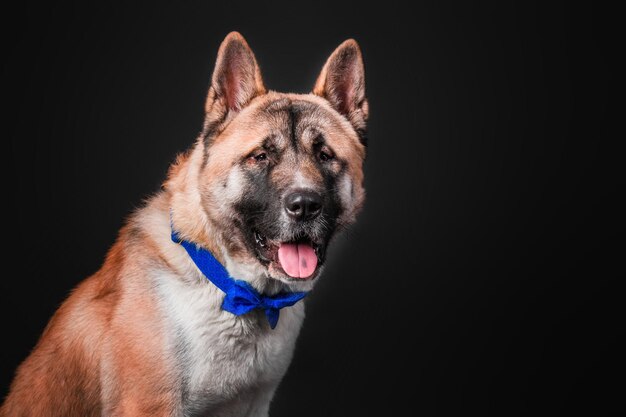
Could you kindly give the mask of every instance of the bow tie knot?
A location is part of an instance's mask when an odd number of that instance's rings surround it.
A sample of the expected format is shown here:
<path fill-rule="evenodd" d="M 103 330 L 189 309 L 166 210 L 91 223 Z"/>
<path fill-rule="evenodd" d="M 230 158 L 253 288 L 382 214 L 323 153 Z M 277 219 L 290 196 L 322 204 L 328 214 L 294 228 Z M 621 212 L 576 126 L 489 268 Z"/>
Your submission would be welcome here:
<path fill-rule="evenodd" d="M 286 293 L 280 293 L 274 296 L 265 296 L 258 293 L 251 285 L 244 281 L 234 280 L 231 289 L 226 294 L 222 305 L 222 309 L 236 315 L 240 315 L 245 314 L 255 309 L 263 309 L 272 329 L 276 326 L 279 316 L 279 310 L 284 307 L 291 306 L 306 296 L 306 292 Z"/>

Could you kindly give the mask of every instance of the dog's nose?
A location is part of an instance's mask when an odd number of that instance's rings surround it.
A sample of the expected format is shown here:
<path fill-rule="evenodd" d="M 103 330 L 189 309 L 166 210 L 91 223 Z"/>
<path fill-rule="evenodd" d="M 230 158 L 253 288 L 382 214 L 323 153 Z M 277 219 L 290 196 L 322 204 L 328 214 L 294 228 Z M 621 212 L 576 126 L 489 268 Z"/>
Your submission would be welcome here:
<path fill-rule="evenodd" d="M 285 209 L 288 215 L 295 220 L 302 221 L 314 219 L 316 217 L 320 214 L 322 207 L 322 199 L 320 195 L 312 191 L 299 190 L 288 195 L 285 199 Z"/>

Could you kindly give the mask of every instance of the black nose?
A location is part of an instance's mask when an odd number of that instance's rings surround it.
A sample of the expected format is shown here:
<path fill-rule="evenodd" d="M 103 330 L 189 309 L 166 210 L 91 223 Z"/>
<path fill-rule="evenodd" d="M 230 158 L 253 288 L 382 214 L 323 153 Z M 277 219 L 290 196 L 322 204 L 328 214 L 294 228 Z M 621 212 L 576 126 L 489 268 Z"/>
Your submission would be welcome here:
<path fill-rule="evenodd" d="M 290 194 L 285 198 L 285 209 L 288 215 L 294 219 L 300 221 L 310 220 L 316 217 L 320 214 L 322 207 L 322 203 L 321 196 L 314 192 L 301 190 L 303 191 L 297 191 Z"/>

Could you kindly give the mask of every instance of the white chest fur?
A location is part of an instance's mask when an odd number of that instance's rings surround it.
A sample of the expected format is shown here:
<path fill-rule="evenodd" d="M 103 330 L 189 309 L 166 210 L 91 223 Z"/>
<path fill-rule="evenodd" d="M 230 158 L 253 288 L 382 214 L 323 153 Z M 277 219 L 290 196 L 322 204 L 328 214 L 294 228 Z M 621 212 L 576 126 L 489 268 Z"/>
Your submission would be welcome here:
<path fill-rule="evenodd" d="M 279 322 L 274 331 L 270 328 L 262 312 L 258 310 L 240 317 L 221 310 L 220 306 L 223 299 L 223 293 L 207 281 L 185 282 L 179 277 L 172 274 L 163 273 L 157 278 L 160 300 L 167 325 L 166 340 L 168 350 L 174 354 L 182 388 L 183 408 L 185 415 L 211 413 L 217 415 L 258 415 L 252 410 L 256 407 L 268 407 L 255 402 L 269 401 L 274 390 L 287 369 L 292 357 L 294 347 L 304 316 L 303 301 L 281 310 Z"/>

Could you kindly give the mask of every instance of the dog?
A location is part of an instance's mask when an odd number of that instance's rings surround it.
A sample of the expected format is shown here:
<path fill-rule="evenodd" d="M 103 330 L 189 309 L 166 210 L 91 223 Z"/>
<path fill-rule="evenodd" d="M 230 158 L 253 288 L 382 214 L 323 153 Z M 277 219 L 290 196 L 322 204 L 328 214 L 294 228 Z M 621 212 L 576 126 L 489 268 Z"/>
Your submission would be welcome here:
<path fill-rule="evenodd" d="M 245 38 L 233 31 L 221 43 L 206 102 L 204 126 L 194 145 L 173 163 L 162 188 L 131 216 L 111 248 L 101 269 L 78 285 L 50 320 L 34 350 L 17 370 L 0 416 L 267 416 L 271 400 L 290 363 L 304 316 L 304 297 L 316 284 L 323 268 L 327 245 L 337 232 L 353 223 L 364 202 L 363 167 L 366 151 L 366 125 L 368 114 L 362 55 L 356 40 L 346 40 L 329 56 L 310 94 L 282 93 L 266 90 L 257 61 Z"/>

